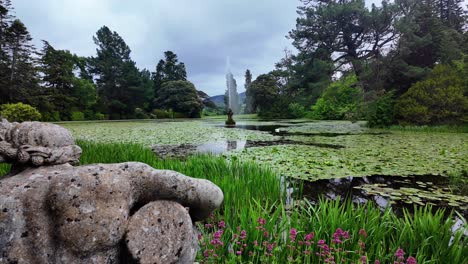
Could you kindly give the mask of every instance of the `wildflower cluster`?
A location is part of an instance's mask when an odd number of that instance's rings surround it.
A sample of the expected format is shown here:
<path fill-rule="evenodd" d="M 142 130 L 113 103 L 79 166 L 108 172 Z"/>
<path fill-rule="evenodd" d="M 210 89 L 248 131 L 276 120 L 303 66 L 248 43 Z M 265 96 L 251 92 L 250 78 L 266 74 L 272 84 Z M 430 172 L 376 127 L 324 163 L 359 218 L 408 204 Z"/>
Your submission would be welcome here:
<path fill-rule="evenodd" d="M 354 235 L 349 231 L 338 227 L 330 237 L 317 237 L 316 232 L 304 232 L 294 227 L 284 230 L 276 230 L 274 225 L 267 225 L 267 221 L 263 218 L 259 218 L 251 226 L 231 228 L 226 228 L 226 224 L 223 220 L 217 223 L 204 225 L 204 235 L 198 235 L 202 254 L 199 258 L 199 263 L 223 263 L 231 261 L 237 263 L 241 262 L 260 263 L 325 263 L 330 264 L 347 263 L 366 264 L 370 263 L 381 264 L 379 259 L 370 259 L 366 252 L 366 242 L 368 235 L 365 229 L 361 229 Z M 393 255 L 395 259 L 394 264 L 417 264 L 416 259 L 412 257 L 405 258 L 405 252 L 399 247 Z"/>

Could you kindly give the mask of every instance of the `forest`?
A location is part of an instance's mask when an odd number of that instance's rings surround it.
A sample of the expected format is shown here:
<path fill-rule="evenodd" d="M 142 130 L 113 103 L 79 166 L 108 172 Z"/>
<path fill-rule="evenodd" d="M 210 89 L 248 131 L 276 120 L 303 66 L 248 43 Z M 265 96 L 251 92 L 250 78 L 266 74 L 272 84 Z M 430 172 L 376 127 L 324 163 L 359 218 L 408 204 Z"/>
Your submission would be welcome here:
<path fill-rule="evenodd" d="M 364 1 L 348 0 L 338 1 L 304 0 L 299 3 L 296 26 L 287 34 L 296 51 L 285 50 L 284 56 L 269 73 L 260 73 L 254 81 L 250 71 L 246 69 L 245 80 L 246 98 L 242 108 L 244 113 L 256 113 L 263 118 L 307 118 L 325 120 L 367 120 L 369 126 L 382 127 L 394 124 L 415 125 L 463 124 L 467 122 L 468 113 L 467 24 L 467 13 L 462 0 L 408 0 L 382 1 L 380 5 L 366 6 Z M 1 114 L 9 119 L 21 121 L 33 119 L 47 121 L 197 117 L 206 114 L 223 113 L 226 109 L 218 109 L 204 92 L 200 91 L 188 80 L 185 66 L 173 51 L 166 51 L 155 66 L 154 71 L 138 68 L 131 57 L 131 49 L 120 35 L 103 25 L 92 38 L 97 47 L 95 56 L 83 57 L 66 50 L 58 50 L 45 40 L 40 49 L 32 45 L 32 39 L 27 27 L 14 14 L 14 8 L 10 0 L 1 0 L 0 5 L 0 96 Z"/>

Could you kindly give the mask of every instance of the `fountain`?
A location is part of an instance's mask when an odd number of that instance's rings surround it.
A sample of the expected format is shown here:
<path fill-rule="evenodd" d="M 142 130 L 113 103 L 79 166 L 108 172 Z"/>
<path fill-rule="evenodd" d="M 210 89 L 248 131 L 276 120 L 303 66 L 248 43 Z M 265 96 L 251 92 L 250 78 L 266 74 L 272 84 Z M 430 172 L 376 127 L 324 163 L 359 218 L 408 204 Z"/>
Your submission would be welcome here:
<path fill-rule="evenodd" d="M 239 100 L 239 96 L 237 92 L 237 86 L 236 81 L 233 76 L 233 75 L 230 70 L 230 64 L 229 57 L 227 58 L 226 77 L 227 90 L 226 92 L 227 100 L 228 118 L 225 124 L 229 126 L 233 126 L 237 123 L 232 119 L 233 114 L 238 114 L 240 109 Z"/>

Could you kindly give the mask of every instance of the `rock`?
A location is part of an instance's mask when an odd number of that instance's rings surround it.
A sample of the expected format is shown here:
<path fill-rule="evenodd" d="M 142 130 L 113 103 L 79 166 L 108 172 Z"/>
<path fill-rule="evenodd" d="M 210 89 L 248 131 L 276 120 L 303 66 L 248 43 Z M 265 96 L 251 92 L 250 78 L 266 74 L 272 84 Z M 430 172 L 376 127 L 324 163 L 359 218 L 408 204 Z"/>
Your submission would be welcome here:
<path fill-rule="evenodd" d="M 174 171 L 156 170 L 145 164 L 133 162 L 117 164 L 100 164 L 76 167 L 66 164 L 26 169 L 20 173 L 0 180 L 0 263 L 139 263 L 129 261 L 132 255 L 140 259 L 141 263 L 193 263 L 197 249 L 193 229 L 192 220 L 203 219 L 220 206 L 223 199 L 222 191 L 214 184 L 206 180 L 190 178 Z M 190 208 L 188 214 L 184 207 Z M 155 253 L 154 259 L 150 258 Z M 164 229 L 159 228 L 162 224 Z"/>
<path fill-rule="evenodd" d="M 130 219 L 126 239 L 129 250 L 134 258 L 139 260 L 140 263 L 145 264 L 159 263 L 163 264 L 176 263 L 192 263 L 196 256 L 197 250 L 197 239 L 191 223 L 192 221 L 186 208 L 175 202 L 162 200 L 149 203 L 137 211 Z"/>

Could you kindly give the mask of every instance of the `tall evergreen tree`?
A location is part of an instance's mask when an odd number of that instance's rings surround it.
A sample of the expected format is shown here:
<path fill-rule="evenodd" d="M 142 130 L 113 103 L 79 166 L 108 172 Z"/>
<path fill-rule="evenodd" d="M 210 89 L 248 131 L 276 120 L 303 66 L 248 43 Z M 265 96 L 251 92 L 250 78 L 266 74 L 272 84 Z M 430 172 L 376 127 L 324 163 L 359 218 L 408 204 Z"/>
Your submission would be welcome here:
<path fill-rule="evenodd" d="M 28 101 L 26 99 L 32 93 L 36 92 L 38 81 L 36 67 L 36 62 L 33 56 L 36 52 L 34 47 L 31 43 L 32 39 L 26 27 L 19 19 L 15 19 L 7 29 L 4 38 L 4 49 L 6 52 L 6 57 L 4 63 L 4 69 L 0 82 L 7 94 L 6 99 L 7 102 L 11 102 Z"/>
<path fill-rule="evenodd" d="M 0 104 L 5 103 L 9 101 L 9 88 L 8 90 L 9 82 L 9 72 L 10 58 L 6 46 L 6 38 L 7 32 L 13 20 L 13 15 L 11 14 L 12 8 L 10 0 L 0 0 Z"/>
<path fill-rule="evenodd" d="M 397 16 L 396 7 L 387 0 L 383 0 L 380 7 L 373 5 L 371 9 L 366 8 L 364 0 L 332 0 L 328 1 L 316 0 L 305 0 L 303 6 L 299 7 L 298 13 L 301 15 L 297 20 L 296 29 L 292 30 L 289 35 L 294 40 L 293 45 L 302 53 L 307 54 L 323 49 L 330 54 L 334 54 L 333 61 L 336 65 L 338 70 L 341 66 L 350 64 L 358 77 L 358 80 L 364 73 L 364 66 L 366 61 L 372 58 L 381 56 L 384 49 L 396 39 L 397 33 L 394 27 L 394 22 Z M 365 83 L 361 83 L 367 91 L 371 87 Z"/>
<path fill-rule="evenodd" d="M 245 113 L 248 114 L 254 113 L 256 109 L 255 108 L 253 94 L 251 90 L 252 76 L 252 75 L 249 69 L 247 69 L 245 73 L 245 82 L 244 87 L 246 91 L 245 106 Z"/>
<path fill-rule="evenodd" d="M 467 11 L 465 11 L 463 5 L 465 1 L 463 0 L 434 0 L 436 5 L 437 5 L 439 16 L 443 23 L 447 26 L 456 30 L 457 32 L 462 33 L 466 30 L 467 22 Z"/>
<path fill-rule="evenodd" d="M 132 118 L 136 107 L 141 103 L 144 96 L 141 92 L 140 71 L 135 67 L 135 62 L 131 60 L 130 55 L 131 51 L 121 36 L 117 32 L 113 32 L 106 26 L 102 26 L 93 38 L 96 45 L 98 46 L 97 51 L 97 56 L 90 59 L 90 72 L 96 76 L 96 83 L 101 106 L 111 119 Z"/>
<path fill-rule="evenodd" d="M 161 87 L 163 83 L 170 81 L 179 81 L 177 80 L 186 81 L 187 79 L 187 75 L 185 65 L 183 62 L 179 62 L 177 56 L 173 51 L 167 51 L 163 53 L 165 58 L 160 60 L 156 66 L 156 70 L 153 74 L 152 78 L 154 83 L 155 96 L 158 96 L 158 91 Z"/>

